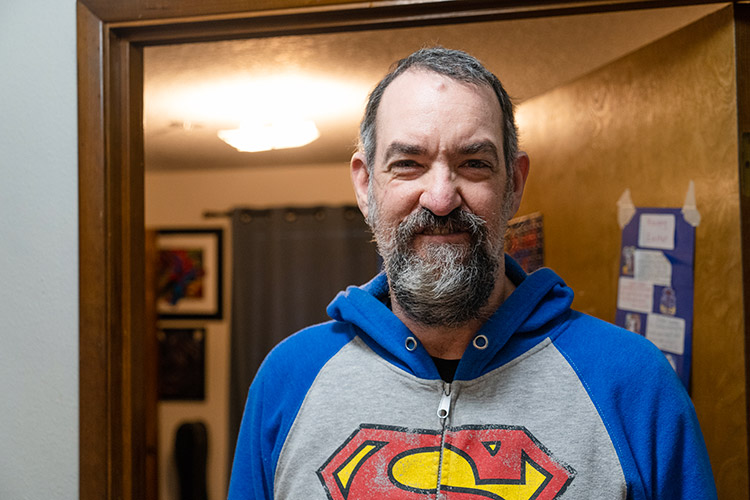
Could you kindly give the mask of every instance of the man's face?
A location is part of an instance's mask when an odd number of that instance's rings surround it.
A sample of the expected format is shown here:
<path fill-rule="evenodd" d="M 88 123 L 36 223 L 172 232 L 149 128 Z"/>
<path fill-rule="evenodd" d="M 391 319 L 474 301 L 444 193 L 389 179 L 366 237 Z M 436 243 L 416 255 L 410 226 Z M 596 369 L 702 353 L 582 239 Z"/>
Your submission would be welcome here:
<path fill-rule="evenodd" d="M 367 205 L 363 208 L 372 227 L 396 298 L 402 302 L 398 294 L 399 281 L 410 290 L 409 295 L 433 295 L 422 307 L 427 311 L 448 307 L 444 302 L 450 297 L 458 309 L 466 309 L 469 302 L 479 308 L 486 303 L 502 271 L 503 235 L 507 220 L 517 207 L 518 197 L 509 187 L 502 147 L 502 116 L 497 98 L 490 87 L 464 84 L 432 72 L 411 70 L 396 78 L 385 91 L 377 114 L 377 139 L 375 163 L 367 180 Z M 482 288 L 481 297 L 455 295 L 473 291 L 466 288 Z M 414 318 L 426 323 L 445 322 L 447 318 Z M 360 201 L 363 187 L 355 181 Z M 458 324 L 471 318 L 449 320 Z"/>

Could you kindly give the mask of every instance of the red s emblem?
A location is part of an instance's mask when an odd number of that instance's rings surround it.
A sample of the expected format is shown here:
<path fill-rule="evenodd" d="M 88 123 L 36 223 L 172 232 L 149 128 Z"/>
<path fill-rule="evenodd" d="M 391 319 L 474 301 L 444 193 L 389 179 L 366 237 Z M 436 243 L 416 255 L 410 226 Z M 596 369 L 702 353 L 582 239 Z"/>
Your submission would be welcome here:
<path fill-rule="evenodd" d="M 432 497 L 437 493 L 439 476 L 441 497 L 447 500 L 491 499 L 500 500 L 553 500 L 562 493 L 573 479 L 576 471 L 556 460 L 524 427 L 504 426 L 467 426 L 447 430 L 443 447 L 441 432 L 362 424 L 317 472 L 318 476 L 331 500 L 361 500 L 375 498 L 386 500 L 414 500 Z"/>

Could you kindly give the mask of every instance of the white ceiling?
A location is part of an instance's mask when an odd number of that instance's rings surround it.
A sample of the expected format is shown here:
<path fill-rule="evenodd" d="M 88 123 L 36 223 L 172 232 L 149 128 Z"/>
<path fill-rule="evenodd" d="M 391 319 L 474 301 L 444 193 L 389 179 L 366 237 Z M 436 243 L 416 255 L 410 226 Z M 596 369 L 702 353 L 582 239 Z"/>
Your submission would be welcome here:
<path fill-rule="evenodd" d="M 466 50 L 480 59 L 497 75 L 517 104 L 573 80 L 722 8 L 723 3 L 685 7 L 428 27 L 241 40 L 151 47 L 144 49 L 144 123 L 146 168 L 152 170 L 217 168 L 348 162 L 357 136 L 357 128 L 368 93 L 394 61 L 423 46 L 437 45 Z M 280 114 L 285 106 L 303 112 L 317 124 L 322 136 L 312 144 L 300 148 L 257 153 L 239 153 L 216 137 L 217 129 L 237 127 L 242 111 L 256 113 L 267 105 Z"/>

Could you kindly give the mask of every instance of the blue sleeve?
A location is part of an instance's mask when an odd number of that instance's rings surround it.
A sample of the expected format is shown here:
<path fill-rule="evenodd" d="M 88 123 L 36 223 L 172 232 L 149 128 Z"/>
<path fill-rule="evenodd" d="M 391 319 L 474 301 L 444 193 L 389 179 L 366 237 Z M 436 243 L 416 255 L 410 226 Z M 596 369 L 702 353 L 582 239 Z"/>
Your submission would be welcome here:
<path fill-rule="evenodd" d="M 236 446 L 228 494 L 228 500 L 269 500 L 273 498 L 275 470 L 283 445 L 306 395 L 318 373 L 328 360 L 353 338 L 352 330 L 341 323 L 330 322 L 306 329 L 290 337 L 274 348 L 264 361 L 250 387 Z"/>
<path fill-rule="evenodd" d="M 575 315 L 571 326 L 554 343 L 577 373 L 604 422 L 618 454 L 628 486 L 628 498 L 634 500 L 710 500 L 718 498 L 706 448 L 693 405 L 684 387 L 665 357 L 651 342 L 641 336 L 583 315 Z"/>
<path fill-rule="evenodd" d="M 261 367 L 249 390 L 248 396 L 236 446 L 231 476 L 228 496 L 229 500 L 252 499 L 271 499 L 273 495 L 273 448 L 278 436 L 278 431 L 281 426 L 278 413 L 275 418 L 268 418 L 263 403 L 267 389 L 266 379 L 275 376 L 270 373 L 273 369 L 267 359 Z"/>

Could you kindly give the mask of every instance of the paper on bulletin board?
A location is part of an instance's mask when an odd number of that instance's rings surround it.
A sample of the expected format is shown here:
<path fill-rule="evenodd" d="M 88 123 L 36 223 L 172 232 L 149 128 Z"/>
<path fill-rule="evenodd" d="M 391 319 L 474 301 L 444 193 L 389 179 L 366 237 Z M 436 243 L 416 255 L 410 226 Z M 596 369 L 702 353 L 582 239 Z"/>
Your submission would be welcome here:
<path fill-rule="evenodd" d="M 652 341 L 665 355 L 687 389 L 689 388 L 692 352 L 692 332 L 694 281 L 695 218 L 683 208 L 642 208 L 632 207 L 628 217 L 620 218 L 623 224 L 616 319 L 616 324 L 642 335 Z"/>

